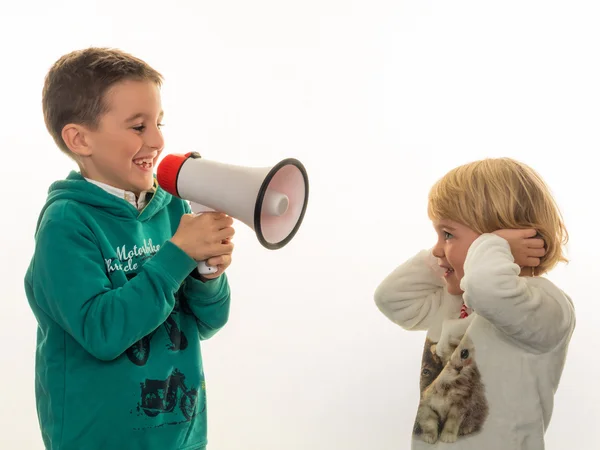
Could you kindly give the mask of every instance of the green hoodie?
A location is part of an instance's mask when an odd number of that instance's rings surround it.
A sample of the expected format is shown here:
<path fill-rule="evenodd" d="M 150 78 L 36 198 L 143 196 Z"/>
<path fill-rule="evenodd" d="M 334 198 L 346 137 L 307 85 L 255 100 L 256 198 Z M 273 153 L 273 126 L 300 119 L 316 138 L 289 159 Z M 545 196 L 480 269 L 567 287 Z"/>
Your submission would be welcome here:
<path fill-rule="evenodd" d="M 25 291 L 38 323 L 35 384 L 38 416 L 44 442 L 48 450 L 204 450 L 207 441 L 205 382 L 199 341 L 212 337 L 229 320 L 230 292 L 226 275 L 204 283 L 190 275 L 197 263 L 170 241 L 183 214 L 190 212 L 189 204 L 159 189 L 141 212 L 127 202 L 86 181 L 79 173 L 73 172 L 66 179 L 53 184 L 37 225 L 35 252 L 25 277 Z"/>

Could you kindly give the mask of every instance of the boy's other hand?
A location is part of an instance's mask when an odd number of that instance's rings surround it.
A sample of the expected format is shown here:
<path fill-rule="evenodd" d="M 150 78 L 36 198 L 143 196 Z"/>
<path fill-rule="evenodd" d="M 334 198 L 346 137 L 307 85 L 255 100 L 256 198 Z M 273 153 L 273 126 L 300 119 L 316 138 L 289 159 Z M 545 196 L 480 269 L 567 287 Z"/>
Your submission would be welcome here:
<path fill-rule="evenodd" d="M 171 241 L 196 261 L 203 261 L 215 257 L 223 257 L 232 254 L 234 245 L 231 240 L 235 233 L 233 226 L 233 219 L 225 214 L 217 212 L 206 212 L 199 215 L 190 214 L 186 214 L 182 216 L 179 226 Z M 207 260 L 208 265 L 218 265 L 211 263 Z M 227 261 L 223 261 L 221 264 L 227 263 Z"/>
<path fill-rule="evenodd" d="M 232 261 L 232 253 L 228 253 L 230 254 L 226 254 L 209 258 L 207 261 L 207 266 L 216 266 L 218 270 L 215 273 L 211 274 L 202 275 L 202 277 L 208 280 L 218 278 L 230 265 Z M 230 243 L 230 239 L 226 239 L 223 243 L 225 244 Z"/>
<path fill-rule="evenodd" d="M 503 229 L 492 232 L 495 234 L 507 240 L 509 244 L 516 264 L 522 267 L 536 267 L 540 265 L 541 258 L 546 254 L 545 243 L 542 238 L 536 237 L 538 234 L 535 229 Z"/>

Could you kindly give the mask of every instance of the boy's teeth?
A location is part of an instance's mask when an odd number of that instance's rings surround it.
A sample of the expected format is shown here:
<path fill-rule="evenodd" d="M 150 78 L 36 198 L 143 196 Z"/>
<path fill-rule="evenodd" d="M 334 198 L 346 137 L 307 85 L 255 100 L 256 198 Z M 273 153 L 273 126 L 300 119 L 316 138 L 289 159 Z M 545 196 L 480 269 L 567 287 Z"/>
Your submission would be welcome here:
<path fill-rule="evenodd" d="M 137 165 L 148 167 L 152 165 L 152 159 L 140 159 L 132 161 Z"/>

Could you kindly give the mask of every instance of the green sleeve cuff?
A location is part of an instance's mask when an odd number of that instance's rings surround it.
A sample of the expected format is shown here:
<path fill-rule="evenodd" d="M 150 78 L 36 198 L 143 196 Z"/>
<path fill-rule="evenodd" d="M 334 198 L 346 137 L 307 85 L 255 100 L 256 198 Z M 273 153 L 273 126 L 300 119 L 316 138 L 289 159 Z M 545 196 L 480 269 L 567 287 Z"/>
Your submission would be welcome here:
<path fill-rule="evenodd" d="M 223 292 L 223 288 L 227 285 L 227 277 L 225 273 L 222 273 L 218 278 L 207 280 L 200 280 L 191 276 L 188 277 L 186 293 L 191 294 L 193 291 L 193 297 L 197 300 L 211 302 L 216 296 L 220 296 Z"/>
<path fill-rule="evenodd" d="M 173 283 L 173 288 L 176 289 L 183 283 L 193 269 L 197 266 L 197 262 L 169 240 L 168 239 L 159 250 L 147 264 L 154 266 L 161 272 L 170 278 Z"/>

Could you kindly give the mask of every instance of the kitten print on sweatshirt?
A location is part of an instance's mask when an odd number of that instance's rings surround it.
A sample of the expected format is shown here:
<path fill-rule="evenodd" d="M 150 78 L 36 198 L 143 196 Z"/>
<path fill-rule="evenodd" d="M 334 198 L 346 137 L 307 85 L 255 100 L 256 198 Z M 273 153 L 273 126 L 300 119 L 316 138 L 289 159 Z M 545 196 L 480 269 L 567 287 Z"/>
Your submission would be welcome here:
<path fill-rule="evenodd" d="M 412 434 L 423 441 L 433 444 L 439 441 L 447 443 L 456 442 L 459 438 L 480 431 L 488 415 L 488 404 L 485 395 L 485 388 L 475 361 L 475 350 L 471 340 L 466 334 L 447 359 L 438 356 L 436 352 L 436 343 L 427 338 L 424 347 L 420 380 L 420 401 Z"/>

